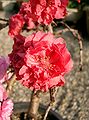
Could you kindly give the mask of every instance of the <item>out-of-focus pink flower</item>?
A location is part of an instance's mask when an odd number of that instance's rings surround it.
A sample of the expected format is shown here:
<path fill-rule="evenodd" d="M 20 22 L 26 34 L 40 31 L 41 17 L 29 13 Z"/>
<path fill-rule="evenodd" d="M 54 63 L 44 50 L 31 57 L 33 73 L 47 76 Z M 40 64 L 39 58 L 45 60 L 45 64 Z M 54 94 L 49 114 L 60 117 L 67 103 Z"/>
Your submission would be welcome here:
<path fill-rule="evenodd" d="M 13 105 L 12 101 L 9 99 L 8 98 L 8 97 L 5 90 L 1 84 L 0 85 L 0 120 L 10 120 L 10 117 L 12 113 Z"/>
<path fill-rule="evenodd" d="M 19 14 L 21 14 L 23 16 L 24 20 L 28 27 L 30 29 L 35 27 L 35 23 L 37 20 L 36 16 L 33 12 L 32 14 L 31 6 L 30 2 L 23 2 L 20 9 Z M 34 9 L 35 9 L 35 8 L 34 7 Z"/>
<path fill-rule="evenodd" d="M 0 56 L 0 83 L 2 83 L 7 80 L 7 70 L 9 66 L 10 63 L 9 58 L 9 57 Z"/>
<path fill-rule="evenodd" d="M 10 60 L 11 60 L 16 72 L 17 80 L 20 80 L 23 85 L 33 89 L 38 90 L 46 91 L 50 88 L 56 86 L 60 86 L 64 85 L 64 75 L 70 71 L 73 65 L 70 54 L 67 49 L 65 43 L 63 43 L 63 39 L 61 38 L 54 38 L 53 34 L 49 33 L 45 33 L 40 31 L 38 32 L 33 34 L 29 36 L 23 40 L 21 41 L 24 41 L 21 46 L 22 49 L 18 49 L 20 48 L 16 47 L 16 43 L 13 51 L 10 56 Z M 16 64 L 14 64 L 14 61 L 16 61 Z"/>
<path fill-rule="evenodd" d="M 47 25 L 51 23 L 52 22 L 54 18 L 59 19 L 63 18 L 66 14 L 66 9 L 68 2 L 68 0 L 34 0 L 34 3 L 33 0 L 31 0 L 28 2 L 23 3 L 20 9 L 20 12 L 19 13 L 23 15 L 25 19 L 25 22 L 26 20 L 28 24 L 29 22 L 28 26 L 29 24 L 29 28 L 30 28 L 34 27 L 34 23 L 32 22 L 38 22 L 38 23 Z"/>
<path fill-rule="evenodd" d="M 0 99 L 1 103 L 2 101 L 7 99 L 7 97 L 8 97 L 6 92 L 1 83 L 0 84 Z"/>
<path fill-rule="evenodd" d="M 25 23 L 26 25 L 27 23 L 27 27 L 30 29 L 34 28 L 35 26 L 39 24 L 43 24 L 47 25 L 51 23 L 52 22 L 54 18 L 59 19 L 64 18 L 64 17 L 66 14 L 66 9 L 68 2 L 68 0 L 34 0 L 34 3 L 33 0 L 31 0 L 27 2 L 23 2 L 21 6 L 20 10 L 18 14 L 14 15 L 10 18 L 9 30 L 9 34 L 12 38 L 13 37 L 19 34 L 21 31 Z"/>
<path fill-rule="evenodd" d="M 24 25 L 24 20 L 21 14 L 15 14 L 17 15 L 13 15 L 10 19 L 9 26 L 9 34 L 13 39 L 14 36 L 19 34 L 22 29 L 22 28 Z"/>
<path fill-rule="evenodd" d="M 80 3 L 82 1 L 80 0 L 76 0 Z"/>

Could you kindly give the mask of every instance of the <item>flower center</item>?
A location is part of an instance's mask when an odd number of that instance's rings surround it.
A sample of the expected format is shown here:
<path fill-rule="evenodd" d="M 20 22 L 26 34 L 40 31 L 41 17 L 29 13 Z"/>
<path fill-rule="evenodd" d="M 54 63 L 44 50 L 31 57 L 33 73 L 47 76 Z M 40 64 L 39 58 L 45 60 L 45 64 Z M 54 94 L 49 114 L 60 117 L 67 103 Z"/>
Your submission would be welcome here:
<path fill-rule="evenodd" d="M 52 68 L 52 64 L 49 62 L 50 57 L 46 56 L 45 57 L 37 56 L 36 55 L 36 59 L 39 64 L 44 70 L 51 69 Z"/>

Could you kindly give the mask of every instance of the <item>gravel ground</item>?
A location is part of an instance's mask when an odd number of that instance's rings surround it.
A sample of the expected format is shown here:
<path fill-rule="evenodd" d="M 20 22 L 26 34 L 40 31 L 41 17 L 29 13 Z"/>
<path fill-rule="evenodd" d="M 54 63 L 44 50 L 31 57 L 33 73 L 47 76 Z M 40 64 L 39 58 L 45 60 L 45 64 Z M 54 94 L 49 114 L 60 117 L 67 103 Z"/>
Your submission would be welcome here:
<path fill-rule="evenodd" d="M 63 33 L 63 37 L 64 37 L 67 43 L 68 48 L 71 53 L 73 61 L 74 61 L 74 67 L 72 71 L 67 75 L 65 77 L 66 82 L 64 87 L 60 87 L 57 96 L 57 102 L 55 110 L 65 119 L 63 120 L 89 120 L 89 75 L 89 68 L 88 70 L 89 64 L 89 49 L 88 51 L 89 44 L 89 40 L 85 39 L 83 41 L 83 71 L 81 72 L 79 72 L 79 49 L 77 40 L 74 39 L 74 38 L 69 31 L 65 31 L 67 32 Z M 13 95 L 11 95 L 12 98 L 14 102 L 18 101 L 30 101 L 30 99 L 31 91 L 21 85 L 17 82 L 16 82 L 13 88 Z M 6 55 L 11 52 L 11 50 L 13 42 L 8 35 L 8 27 L 6 27 L 6 28 L 0 31 L 0 55 Z M 43 93 L 45 94 L 41 95 L 41 103 L 48 105 L 49 95 L 48 93 Z M 45 100 L 44 98 L 45 96 Z"/>

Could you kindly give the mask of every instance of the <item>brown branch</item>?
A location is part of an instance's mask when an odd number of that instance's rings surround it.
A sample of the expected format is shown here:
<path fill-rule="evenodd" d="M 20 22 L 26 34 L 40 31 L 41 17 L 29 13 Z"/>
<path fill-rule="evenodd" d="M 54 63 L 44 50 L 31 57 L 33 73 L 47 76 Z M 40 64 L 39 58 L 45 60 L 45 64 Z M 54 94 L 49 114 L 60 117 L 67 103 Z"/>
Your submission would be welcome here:
<path fill-rule="evenodd" d="M 9 20 L 4 18 L 0 18 L 0 21 L 3 21 L 9 23 Z"/>
<path fill-rule="evenodd" d="M 52 107 L 49 105 L 45 113 L 43 120 L 46 120 L 49 112 Z"/>
<path fill-rule="evenodd" d="M 83 49 L 82 38 L 79 34 L 78 31 L 71 29 L 67 24 L 62 21 L 63 22 L 59 22 L 66 27 L 72 34 L 78 41 L 80 50 L 80 54 L 79 52 L 80 56 L 79 62 L 80 61 L 79 65 L 80 71 L 82 71 L 83 61 Z"/>
<path fill-rule="evenodd" d="M 32 120 L 37 120 L 37 115 L 40 101 L 40 91 L 33 91 L 31 98 L 31 103 L 29 107 L 28 112 L 27 119 L 29 120 L 29 118 Z"/>
<path fill-rule="evenodd" d="M 53 33 L 53 29 L 51 24 L 48 25 L 48 30 L 52 33 Z"/>
<path fill-rule="evenodd" d="M 51 22 L 56 26 L 57 26 L 57 23 L 54 21 Z"/>
<path fill-rule="evenodd" d="M 4 24 L 1 24 L 0 22 L 0 30 L 1 30 L 8 26 L 8 23 Z"/>
<path fill-rule="evenodd" d="M 9 20 L 8 20 L 4 18 L 0 18 L 0 21 L 6 22 L 4 23 L 0 23 L 0 30 L 8 26 L 9 24 Z"/>
<path fill-rule="evenodd" d="M 10 78 L 10 79 L 7 84 L 6 90 L 8 95 L 10 95 L 12 91 L 13 85 L 15 82 L 15 74 L 13 72 L 13 74 Z"/>
<path fill-rule="evenodd" d="M 56 101 L 56 95 L 58 91 L 58 87 L 53 87 L 55 88 L 52 88 L 48 91 L 50 91 L 50 103 L 45 113 L 43 120 L 46 120 L 49 112 L 51 108 L 52 109 L 55 105 L 56 103 L 55 99 Z"/>

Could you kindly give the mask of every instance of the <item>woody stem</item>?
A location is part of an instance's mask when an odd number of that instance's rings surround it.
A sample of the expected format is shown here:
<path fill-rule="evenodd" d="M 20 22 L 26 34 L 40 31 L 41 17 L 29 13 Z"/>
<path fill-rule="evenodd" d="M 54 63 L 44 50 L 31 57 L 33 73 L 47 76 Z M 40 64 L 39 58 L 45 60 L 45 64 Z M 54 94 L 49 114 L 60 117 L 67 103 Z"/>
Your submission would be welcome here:
<path fill-rule="evenodd" d="M 50 109 L 54 107 L 56 103 L 55 98 L 58 91 L 58 88 L 56 87 L 52 88 L 50 88 L 49 92 L 50 90 L 50 103 L 45 113 L 43 120 L 46 120 L 47 118 L 48 112 L 49 114 Z"/>
<path fill-rule="evenodd" d="M 31 98 L 31 103 L 29 107 L 28 112 L 27 119 L 29 120 L 29 118 L 32 120 L 37 120 L 37 115 L 40 101 L 40 91 L 33 91 Z"/>
<path fill-rule="evenodd" d="M 48 30 L 52 33 L 53 33 L 53 29 L 51 23 L 48 25 Z"/>
<path fill-rule="evenodd" d="M 6 90 L 8 95 L 10 95 L 12 93 L 12 89 L 15 82 L 15 75 L 14 72 L 10 79 L 8 83 L 7 84 Z"/>

